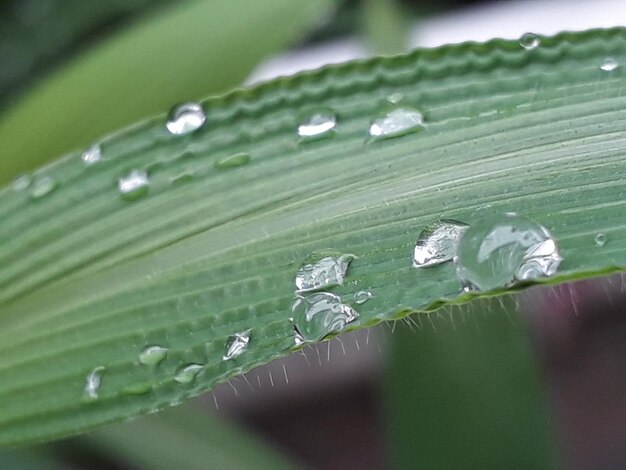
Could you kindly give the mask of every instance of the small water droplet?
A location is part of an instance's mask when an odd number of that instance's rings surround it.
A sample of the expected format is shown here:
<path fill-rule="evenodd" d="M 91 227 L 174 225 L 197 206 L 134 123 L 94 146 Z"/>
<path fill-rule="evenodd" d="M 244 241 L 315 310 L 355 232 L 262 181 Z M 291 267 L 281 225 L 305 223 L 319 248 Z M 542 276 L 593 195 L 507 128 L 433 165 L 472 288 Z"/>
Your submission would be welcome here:
<path fill-rule="evenodd" d="M 102 155 L 101 148 L 98 144 L 94 144 L 83 152 L 81 155 L 81 159 L 85 165 L 89 166 L 93 165 L 97 163 L 102 159 Z"/>
<path fill-rule="evenodd" d="M 123 199 L 128 200 L 134 200 L 147 194 L 149 187 L 149 178 L 147 172 L 140 170 L 131 170 L 130 172 L 118 180 L 118 187 Z"/>
<path fill-rule="evenodd" d="M 22 191 L 26 189 L 31 185 L 32 181 L 32 176 L 28 174 L 17 175 L 13 180 L 11 186 L 14 191 Z"/>
<path fill-rule="evenodd" d="M 186 135 L 199 129 L 206 122 L 206 116 L 201 105 L 197 103 L 184 103 L 173 107 L 170 112 L 166 123 L 166 127 L 169 132 L 174 135 Z"/>
<path fill-rule="evenodd" d="M 230 168 L 242 166 L 250 162 L 250 155 L 246 153 L 237 153 L 239 154 L 232 155 L 221 159 L 216 162 L 215 165 L 218 168 Z"/>
<path fill-rule="evenodd" d="M 519 41 L 521 47 L 528 50 L 537 48 L 541 42 L 539 37 L 533 33 L 529 32 L 522 35 Z"/>
<path fill-rule="evenodd" d="M 148 393 L 152 390 L 152 384 L 148 382 L 138 382 L 140 383 L 133 384 L 126 387 L 122 390 L 124 394 L 125 393 L 131 395 L 142 395 Z"/>
<path fill-rule="evenodd" d="M 225 353 L 222 360 L 228 360 L 233 359 L 241 355 L 247 348 L 249 344 L 250 340 L 250 333 L 246 331 L 242 332 L 236 333 L 228 338 L 225 349 Z"/>
<path fill-rule="evenodd" d="M 30 193 L 32 198 L 38 199 L 52 192 L 56 187 L 56 183 L 51 177 L 47 176 L 43 176 L 35 179 L 32 183 Z"/>
<path fill-rule="evenodd" d="M 161 346 L 156 345 L 152 345 L 144 348 L 139 356 L 139 363 L 149 366 L 155 366 L 164 360 L 167 356 L 169 349 Z"/>
<path fill-rule="evenodd" d="M 101 384 L 101 376 L 105 369 L 105 366 L 99 366 L 95 368 L 87 375 L 84 390 L 86 397 L 93 400 L 98 398 L 98 392 L 100 388 Z"/>
<path fill-rule="evenodd" d="M 418 111 L 408 108 L 398 108 L 373 121 L 370 126 L 369 135 L 375 138 L 387 138 L 400 136 L 423 129 L 423 115 Z"/>
<path fill-rule="evenodd" d="M 605 245 L 607 241 L 607 238 L 605 234 L 601 232 L 600 232 L 595 235 L 594 240 L 596 246 L 601 247 Z"/>
<path fill-rule="evenodd" d="M 398 104 L 404 99 L 404 95 L 401 93 L 393 93 L 388 96 L 387 95 L 386 101 L 391 104 Z"/>
<path fill-rule="evenodd" d="M 605 58 L 600 67 L 601 70 L 606 72 L 610 72 L 614 71 L 619 68 L 619 64 L 615 59 L 608 57 L 609 58 Z"/>
<path fill-rule="evenodd" d="M 295 283 L 298 292 L 302 292 L 316 290 L 337 285 L 342 285 L 349 264 L 356 256 L 352 254 L 341 254 L 336 252 L 326 251 L 318 251 L 312 253 L 306 258 L 296 274 Z"/>
<path fill-rule="evenodd" d="M 374 296 L 371 292 L 362 290 L 357 292 L 353 295 L 354 302 L 359 305 L 361 305 L 365 303 Z"/>
<path fill-rule="evenodd" d="M 178 185 L 187 183 L 193 180 L 194 178 L 194 174 L 190 172 L 185 172 L 175 176 L 170 179 L 170 183 L 173 185 Z"/>
<path fill-rule="evenodd" d="M 456 254 L 458 243 L 464 232 L 468 229 L 468 225 L 454 220 L 443 219 L 424 227 L 415 244 L 413 252 L 413 267 L 420 268 L 435 266 L 453 259 Z"/>
<path fill-rule="evenodd" d="M 335 128 L 337 123 L 337 119 L 334 113 L 327 111 L 314 113 L 298 126 L 298 135 L 303 138 L 312 138 L 330 134 Z"/>
<path fill-rule="evenodd" d="M 517 281 L 537 279 L 543 277 L 549 277 L 555 274 L 562 260 L 555 241 L 545 227 L 527 218 L 510 213 L 481 220 L 469 227 L 460 240 L 455 259 L 457 274 L 465 290 L 487 291 L 510 286 Z"/>
<path fill-rule="evenodd" d="M 324 292 L 311 294 L 304 296 L 297 296 L 292 307 L 293 321 L 295 332 L 300 338 L 296 337 L 296 345 L 298 341 L 305 342 L 316 342 L 321 340 L 330 334 L 340 332 L 351 322 L 358 318 L 358 313 L 353 308 L 346 304 L 343 304 L 339 296 L 329 293 Z"/>
<path fill-rule="evenodd" d="M 203 366 L 199 364 L 188 364 L 177 371 L 174 378 L 175 381 L 181 384 L 188 384 L 194 381 L 195 377 L 203 370 Z"/>

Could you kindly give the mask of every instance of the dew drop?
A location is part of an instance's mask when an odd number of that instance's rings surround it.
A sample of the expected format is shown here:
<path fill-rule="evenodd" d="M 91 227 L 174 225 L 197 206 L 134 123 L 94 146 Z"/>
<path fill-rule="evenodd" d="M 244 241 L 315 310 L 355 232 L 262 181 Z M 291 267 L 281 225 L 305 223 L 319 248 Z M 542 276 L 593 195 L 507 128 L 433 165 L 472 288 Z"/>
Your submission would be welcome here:
<path fill-rule="evenodd" d="M 98 398 L 98 392 L 100 388 L 101 384 L 101 376 L 105 369 L 105 366 L 99 366 L 95 368 L 87 375 L 84 390 L 86 397 L 93 400 Z"/>
<path fill-rule="evenodd" d="M 250 340 L 250 333 L 247 331 L 243 331 L 245 332 L 236 333 L 228 338 L 225 349 L 225 353 L 222 360 L 228 360 L 233 359 L 241 355 L 247 348 L 249 344 Z"/>
<path fill-rule="evenodd" d="M 32 181 L 32 176 L 28 174 L 23 174 L 15 177 L 12 182 L 11 186 L 14 191 L 22 191 L 27 189 L 31 185 Z"/>
<path fill-rule="evenodd" d="M 391 104 L 398 104 L 404 99 L 404 95 L 401 93 L 393 93 L 388 96 L 387 95 L 386 101 Z"/>
<path fill-rule="evenodd" d="M 594 240 L 596 246 L 601 247 L 605 245 L 607 241 L 607 238 L 605 234 L 601 232 L 600 232 L 595 235 Z"/>
<path fill-rule="evenodd" d="M 83 163 L 87 166 L 93 165 L 97 163 L 102 159 L 102 155 L 101 148 L 98 144 L 94 144 L 83 152 L 81 155 L 81 159 Z"/>
<path fill-rule="evenodd" d="M 140 170 L 132 170 L 118 180 L 118 188 L 123 199 L 128 200 L 135 200 L 147 194 L 149 186 L 149 178 L 147 172 Z"/>
<path fill-rule="evenodd" d="M 201 105 L 197 103 L 184 103 L 173 107 L 168 114 L 168 119 L 166 123 L 166 127 L 169 132 L 174 135 L 186 135 L 199 129 L 206 122 L 206 116 Z"/>
<path fill-rule="evenodd" d="M 510 286 L 517 281 L 530 280 L 551 276 L 555 274 L 562 260 L 555 241 L 545 227 L 529 219 L 512 213 L 484 219 L 474 224 L 465 231 L 459 243 L 455 259 L 457 274 L 461 283 L 466 291 L 487 291 Z"/>
<path fill-rule="evenodd" d="M 454 220 L 443 219 L 425 227 L 420 234 L 415 244 L 413 252 L 413 267 L 422 268 L 436 266 L 448 261 L 451 261 L 456 254 L 458 243 L 464 232 L 468 229 L 468 225 Z"/>
<path fill-rule="evenodd" d="M 297 291 L 303 292 L 316 290 L 343 284 L 346 272 L 349 264 L 356 256 L 352 254 L 344 254 L 328 251 L 318 251 L 312 253 L 306 258 L 296 274 L 295 283 Z"/>
<path fill-rule="evenodd" d="M 156 345 L 152 345 L 144 348 L 139 356 L 139 363 L 149 366 L 155 366 L 162 362 L 167 356 L 169 349 L 161 346 Z"/>
<path fill-rule="evenodd" d="M 533 33 L 529 32 L 522 35 L 519 41 L 520 46 L 525 49 L 529 50 L 537 48 L 541 42 L 539 37 Z"/>
<path fill-rule="evenodd" d="M 330 134 L 335 128 L 337 124 L 337 119 L 334 113 L 327 111 L 314 113 L 298 126 L 298 135 L 303 138 L 315 138 Z"/>
<path fill-rule="evenodd" d="M 358 318 L 358 312 L 348 305 L 344 304 L 339 296 L 327 292 L 310 294 L 305 296 L 297 296 L 292 307 L 293 321 L 296 337 L 296 344 L 308 342 L 316 342 L 321 340 L 329 334 L 340 332 L 351 322 Z"/>
<path fill-rule="evenodd" d="M 32 198 L 37 199 L 41 198 L 52 192 L 56 187 L 56 183 L 51 177 L 47 176 L 44 176 L 37 178 L 32 182 L 30 192 Z"/>
<path fill-rule="evenodd" d="M 175 381 L 181 384 L 188 384 L 194 381 L 196 377 L 201 371 L 203 368 L 203 366 L 199 364 L 188 364 L 177 371 L 174 377 Z"/>
<path fill-rule="evenodd" d="M 371 292 L 362 290 L 357 292 L 353 295 L 354 302 L 359 305 L 361 305 L 365 303 L 374 296 Z"/>
<path fill-rule="evenodd" d="M 237 153 L 239 154 L 232 155 L 221 159 L 216 162 L 215 165 L 218 168 L 230 168 L 237 167 L 245 165 L 250 162 L 250 155 L 246 153 Z"/>
<path fill-rule="evenodd" d="M 373 121 L 372 122 L 369 129 L 369 135 L 374 138 L 389 138 L 403 135 L 423 129 L 423 115 L 418 111 L 408 108 L 397 108 L 384 116 Z"/>
<path fill-rule="evenodd" d="M 609 58 L 605 58 L 600 67 L 601 70 L 606 72 L 610 72 L 614 71 L 619 68 L 619 64 L 615 59 L 608 57 Z"/>
<path fill-rule="evenodd" d="M 141 395 L 149 393 L 152 389 L 152 384 L 148 382 L 140 382 L 138 383 L 132 384 L 126 387 L 122 390 L 124 394 L 135 395 Z"/>

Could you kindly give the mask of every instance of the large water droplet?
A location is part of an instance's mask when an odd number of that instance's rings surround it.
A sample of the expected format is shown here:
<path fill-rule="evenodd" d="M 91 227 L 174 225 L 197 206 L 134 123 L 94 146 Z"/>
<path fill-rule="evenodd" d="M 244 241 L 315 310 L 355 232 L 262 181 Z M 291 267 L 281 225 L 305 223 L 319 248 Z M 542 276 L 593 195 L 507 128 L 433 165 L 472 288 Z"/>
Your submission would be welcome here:
<path fill-rule="evenodd" d="M 42 176 L 35 179 L 31 185 L 30 193 L 32 198 L 37 199 L 45 196 L 53 191 L 56 187 L 56 183 L 51 177 L 47 176 Z"/>
<path fill-rule="evenodd" d="M 169 349 L 161 346 L 155 345 L 151 345 L 143 349 L 139 356 L 139 363 L 150 366 L 155 366 L 164 360 L 167 356 Z"/>
<path fill-rule="evenodd" d="M 324 292 L 311 294 L 304 296 L 297 296 L 292 307 L 293 321 L 296 335 L 296 344 L 300 344 L 304 342 L 316 342 L 321 340 L 329 334 L 340 332 L 351 322 L 358 318 L 358 313 L 353 308 L 346 304 L 343 304 L 340 297 L 333 294 Z"/>
<path fill-rule="evenodd" d="M 298 135 L 303 138 L 308 138 L 319 137 L 330 134 L 336 126 L 337 122 L 336 114 L 328 111 L 323 112 L 316 112 L 298 126 Z"/>
<path fill-rule="evenodd" d="M 610 72 L 614 71 L 619 68 L 619 64 L 615 59 L 608 57 L 609 58 L 605 58 L 600 67 L 601 70 L 606 72 Z"/>
<path fill-rule="evenodd" d="M 98 144 L 94 144 L 83 152 L 81 155 L 81 159 L 85 165 L 90 166 L 95 164 L 99 162 L 102 158 L 102 153 L 101 148 Z"/>
<path fill-rule="evenodd" d="M 368 291 L 367 291 L 362 290 L 357 292 L 353 295 L 354 302 L 359 305 L 361 305 L 365 303 L 374 296 L 373 295 L 372 293 Z"/>
<path fill-rule="evenodd" d="M 250 341 L 250 333 L 247 331 L 236 333 L 228 338 L 225 349 L 225 353 L 222 360 L 228 360 L 233 359 L 241 355 L 247 348 Z"/>
<path fill-rule="evenodd" d="M 98 392 L 100 388 L 101 384 L 101 376 L 105 369 L 105 366 L 99 366 L 95 368 L 87 375 L 84 390 L 86 397 L 93 400 L 98 398 Z"/>
<path fill-rule="evenodd" d="M 600 232 L 595 235 L 594 240 L 596 246 L 601 247 L 605 245 L 607 241 L 607 238 L 605 234 L 601 232 Z"/>
<path fill-rule="evenodd" d="M 369 135 L 375 138 L 387 138 L 400 136 L 423 129 L 423 116 L 419 111 L 408 108 L 397 108 L 384 116 L 373 121 L 370 126 Z"/>
<path fill-rule="evenodd" d="M 146 171 L 140 170 L 131 170 L 130 172 L 118 180 L 118 187 L 123 199 L 128 200 L 134 200 L 147 194 L 149 187 L 149 177 Z"/>
<path fill-rule="evenodd" d="M 529 32 L 522 35 L 519 41 L 521 47 L 528 50 L 537 48 L 541 42 L 539 37 L 533 33 Z"/>
<path fill-rule="evenodd" d="M 425 227 L 419 236 L 415 244 L 413 254 L 413 266 L 417 268 L 429 267 L 438 265 L 447 261 L 451 261 L 456 254 L 457 247 L 460 239 L 464 232 L 468 229 L 468 225 L 463 223 L 452 220 L 443 219 Z"/>
<path fill-rule="evenodd" d="M 14 191 L 22 191 L 26 189 L 31 185 L 32 181 L 32 176 L 28 174 L 23 174 L 15 177 L 12 182 L 11 186 Z"/>
<path fill-rule="evenodd" d="M 177 371 L 174 377 L 175 381 L 181 384 L 188 384 L 194 381 L 195 377 L 203 370 L 203 366 L 199 364 L 188 364 Z"/>
<path fill-rule="evenodd" d="M 206 122 L 206 116 L 201 105 L 197 103 L 185 103 L 173 107 L 170 112 L 166 124 L 166 128 L 171 134 L 178 135 L 185 135 L 197 130 Z"/>
<path fill-rule="evenodd" d="M 312 252 L 304 261 L 303 264 L 298 270 L 296 274 L 295 283 L 297 291 L 302 292 L 322 289 L 331 286 L 342 285 L 349 263 L 357 256 L 350 254 L 343 254 L 327 251 Z"/>
<path fill-rule="evenodd" d="M 221 159 L 216 162 L 215 165 L 218 168 L 230 168 L 242 166 L 250 162 L 250 155 L 246 153 L 237 153 L 239 154 L 232 155 Z"/>
<path fill-rule="evenodd" d="M 466 291 L 473 290 L 487 291 L 509 286 L 520 280 L 533 280 L 542 277 L 549 277 L 555 274 L 562 259 L 558 252 L 556 243 L 546 228 L 530 219 L 510 213 L 503 215 L 481 220 L 471 226 L 463 235 L 459 243 L 455 260 L 458 276 Z"/>

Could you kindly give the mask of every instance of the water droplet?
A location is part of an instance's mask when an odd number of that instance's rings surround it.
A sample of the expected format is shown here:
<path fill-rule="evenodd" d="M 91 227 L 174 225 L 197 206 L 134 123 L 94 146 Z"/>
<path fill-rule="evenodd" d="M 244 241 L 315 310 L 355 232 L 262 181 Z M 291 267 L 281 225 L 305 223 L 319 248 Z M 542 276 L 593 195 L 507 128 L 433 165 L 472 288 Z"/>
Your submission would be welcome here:
<path fill-rule="evenodd" d="M 147 172 L 140 170 L 131 170 L 130 172 L 118 180 L 118 187 L 123 199 L 128 200 L 134 200 L 147 194 L 149 186 L 149 178 Z"/>
<path fill-rule="evenodd" d="M 363 304 L 373 297 L 372 293 L 368 291 L 357 291 L 353 296 L 354 302 L 359 305 Z"/>
<path fill-rule="evenodd" d="M 403 135 L 423 129 L 423 115 L 418 111 L 407 108 L 397 108 L 387 114 L 383 117 L 376 119 L 371 123 L 369 131 L 370 136 L 376 138 L 389 138 Z"/>
<path fill-rule="evenodd" d="M 148 393 L 152 390 L 152 384 L 148 382 L 141 382 L 139 383 L 133 384 L 126 387 L 122 390 L 124 394 L 125 393 L 131 395 L 142 395 Z"/>
<path fill-rule="evenodd" d="M 99 162 L 102 158 L 102 154 L 100 146 L 98 144 L 94 144 L 83 152 L 81 155 L 81 159 L 85 165 L 90 166 Z"/>
<path fill-rule="evenodd" d="M 607 238 L 605 234 L 601 232 L 600 232 L 595 235 L 594 240 L 596 246 L 601 247 L 605 245 L 607 241 Z"/>
<path fill-rule="evenodd" d="M 206 122 L 206 116 L 201 105 L 197 103 L 185 103 L 173 107 L 170 112 L 166 124 L 166 128 L 171 134 L 178 135 L 185 135 L 197 130 Z"/>
<path fill-rule="evenodd" d="M 337 121 L 336 115 L 330 112 L 325 111 L 323 112 L 316 112 L 298 126 L 298 135 L 303 138 L 307 138 L 318 137 L 329 134 L 336 127 Z"/>
<path fill-rule="evenodd" d="M 358 318 L 358 312 L 348 305 L 343 304 L 339 296 L 329 293 L 316 293 L 305 296 L 297 296 L 292 307 L 293 321 L 295 332 L 300 338 L 296 337 L 296 342 L 316 342 L 321 340 L 329 334 L 340 332 L 351 322 Z"/>
<path fill-rule="evenodd" d="M 30 193 L 32 198 L 38 199 L 48 194 L 53 191 L 56 187 L 56 183 L 51 177 L 47 176 L 42 176 L 34 180 L 31 186 L 31 191 Z"/>
<path fill-rule="evenodd" d="M 608 57 L 609 58 L 605 58 L 600 67 L 601 70 L 606 72 L 610 72 L 614 71 L 619 68 L 619 64 L 615 59 Z"/>
<path fill-rule="evenodd" d="M 529 32 L 522 35 L 519 41 L 521 47 L 528 50 L 537 48 L 541 42 L 539 37 L 533 33 Z"/>
<path fill-rule="evenodd" d="M 549 277 L 555 274 L 562 260 L 555 241 L 545 227 L 527 218 L 510 213 L 504 215 L 481 220 L 467 229 L 460 241 L 455 259 L 457 274 L 465 290 L 487 291 L 512 285 L 515 281 L 532 280 L 543 277 Z"/>
<path fill-rule="evenodd" d="M 164 360 L 167 356 L 169 349 L 161 346 L 155 345 L 145 347 L 139 356 L 139 363 L 150 366 L 155 366 Z"/>
<path fill-rule="evenodd" d="M 298 292 L 302 292 L 316 290 L 337 285 L 342 285 L 349 263 L 357 256 L 350 254 L 343 254 L 327 251 L 312 252 L 306 259 L 296 273 L 295 284 Z"/>
<path fill-rule="evenodd" d="M 398 104 L 404 99 L 404 95 L 401 93 L 394 93 L 387 96 L 386 101 L 391 104 Z"/>
<path fill-rule="evenodd" d="M 250 162 L 250 155 L 246 153 L 237 153 L 239 154 L 232 155 L 221 159 L 216 162 L 215 166 L 218 168 L 230 168 L 235 167 L 242 166 Z"/>
<path fill-rule="evenodd" d="M 93 400 L 98 398 L 98 392 L 101 385 L 101 376 L 105 369 L 105 366 L 99 366 L 95 368 L 87 375 L 84 390 L 86 397 Z"/>
<path fill-rule="evenodd" d="M 11 186 L 14 191 L 22 191 L 26 189 L 31 185 L 32 181 L 32 176 L 27 174 L 17 175 L 14 179 Z"/>
<path fill-rule="evenodd" d="M 413 253 L 413 267 L 422 268 L 436 266 L 447 261 L 451 261 L 456 254 L 457 247 L 460 239 L 464 232 L 468 229 L 468 225 L 463 223 L 452 220 L 443 219 L 424 227 L 416 242 Z"/>
<path fill-rule="evenodd" d="M 226 344 L 225 353 L 222 360 L 228 360 L 233 359 L 241 355 L 247 348 L 250 341 L 250 333 L 246 331 L 242 332 L 236 333 L 228 338 Z"/>
<path fill-rule="evenodd" d="M 175 381 L 181 384 L 188 384 L 194 381 L 195 377 L 200 373 L 203 368 L 203 366 L 199 364 L 188 364 L 177 371 L 174 378 Z"/>

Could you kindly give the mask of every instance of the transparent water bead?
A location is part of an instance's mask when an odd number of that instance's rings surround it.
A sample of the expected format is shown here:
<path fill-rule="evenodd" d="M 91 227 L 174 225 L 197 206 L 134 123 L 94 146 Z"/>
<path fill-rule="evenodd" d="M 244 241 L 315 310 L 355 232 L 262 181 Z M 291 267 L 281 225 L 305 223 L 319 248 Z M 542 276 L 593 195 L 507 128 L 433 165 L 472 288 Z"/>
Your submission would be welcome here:
<path fill-rule="evenodd" d="M 32 182 L 30 190 L 30 194 L 33 199 L 38 199 L 43 197 L 52 192 L 56 187 L 56 183 L 51 177 L 47 176 L 42 176 L 37 178 Z"/>
<path fill-rule="evenodd" d="M 298 126 L 298 135 L 303 138 L 310 138 L 319 137 L 330 134 L 335 128 L 337 124 L 337 118 L 335 114 L 329 111 L 322 112 L 317 112 L 313 114 Z"/>
<path fill-rule="evenodd" d="M 398 104 L 404 99 L 404 95 L 401 93 L 392 93 L 386 97 L 386 101 L 391 104 Z"/>
<path fill-rule="evenodd" d="M 359 305 L 361 305 L 365 303 L 374 296 L 373 295 L 372 293 L 368 291 L 367 291 L 362 290 L 357 292 L 353 295 L 354 302 Z"/>
<path fill-rule="evenodd" d="M 600 67 L 601 70 L 606 72 L 610 72 L 614 71 L 619 68 L 619 64 L 615 59 L 608 57 L 609 58 L 605 58 Z"/>
<path fill-rule="evenodd" d="M 123 199 L 130 200 L 134 200 L 147 194 L 150 182 L 147 172 L 140 170 L 131 170 L 130 172 L 118 180 L 118 187 Z"/>
<path fill-rule="evenodd" d="M 469 227 L 468 225 L 457 221 L 447 219 L 443 219 L 425 227 L 420 234 L 415 244 L 413 252 L 413 267 L 420 268 L 435 266 L 452 260 L 456 254 L 458 244 L 463 234 Z"/>
<path fill-rule="evenodd" d="M 240 154 L 230 155 L 219 160 L 214 164 L 218 168 L 231 168 L 235 167 L 242 166 L 250 162 L 250 155 L 246 153 L 238 153 Z"/>
<path fill-rule="evenodd" d="M 99 366 L 95 368 L 87 375 L 84 390 L 86 397 L 90 399 L 97 399 L 99 390 L 101 385 L 101 376 L 105 369 L 105 366 Z"/>
<path fill-rule="evenodd" d="M 549 277 L 555 274 L 562 260 L 555 241 L 545 227 L 527 218 L 511 213 L 484 219 L 470 226 L 463 235 L 459 243 L 455 260 L 458 278 L 466 290 L 488 291 L 513 285 L 516 281 L 537 279 L 543 277 Z"/>
<path fill-rule="evenodd" d="M 225 353 L 222 360 L 230 360 L 235 358 L 241 355 L 247 348 L 249 344 L 250 340 L 250 332 L 246 331 L 242 332 L 236 333 L 228 338 L 225 349 Z"/>
<path fill-rule="evenodd" d="M 533 33 L 529 32 L 522 35 L 519 41 L 521 47 L 528 50 L 537 48 L 541 42 L 539 37 Z"/>
<path fill-rule="evenodd" d="M 11 186 L 14 191 L 22 191 L 27 189 L 31 185 L 32 181 L 32 176 L 28 174 L 23 174 L 15 177 L 12 182 Z"/>
<path fill-rule="evenodd" d="M 601 247 L 605 245 L 607 241 L 607 238 L 605 234 L 601 232 L 600 232 L 595 235 L 594 240 L 596 246 Z"/>
<path fill-rule="evenodd" d="M 81 159 L 84 164 L 88 166 L 94 165 L 99 162 L 102 158 L 102 153 L 101 148 L 98 144 L 94 144 L 83 152 L 81 155 Z"/>
<path fill-rule="evenodd" d="M 203 366 L 199 364 L 188 364 L 177 371 L 173 379 L 178 383 L 183 384 L 188 384 L 194 381 L 197 376 L 202 370 Z"/>
<path fill-rule="evenodd" d="M 206 116 L 201 105 L 197 103 L 184 103 L 173 107 L 168 114 L 168 119 L 166 123 L 166 127 L 169 132 L 174 135 L 185 135 L 195 131 L 201 127 L 202 127 L 206 120 Z"/>
<path fill-rule="evenodd" d="M 397 108 L 384 116 L 373 121 L 372 122 L 369 129 L 369 136 L 376 138 L 387 138 L 400 136 L 423 129 L 423 116 L 419 111 L 408 108 Z"/>
<path fill-rule="evenodd" d="M 340 332 L 350 323 L 357 319 L 359 315 L 351 306 L 344 304 L 339 296 L 329 293 L 324 292 L 311 294 L 304 296 L 297 296 L 292 307 L 293 321 L 296 335 L 296 344 L 308 342 L 316 342 L 321 340 L 329 334 Z"/>
<path fill-rule="evenodd" d="M 139 356 L 139 363 L 149 366 L 155 366 L 162 362 L 167 356 L 169 349 L 161 346 L 156 345 L 152 345 L 144 348 Z"/>
<path fill-rule="evenodd" d="M 296 274 L 295 283 L 297 291 L 302 292 L 317 290 L 332 286 L 342 285 L 350 262 L 357 257 L 352 254 L 344 254 L 328 251 L 320 251 L 312 253 L 306 258 Z"/>

